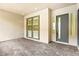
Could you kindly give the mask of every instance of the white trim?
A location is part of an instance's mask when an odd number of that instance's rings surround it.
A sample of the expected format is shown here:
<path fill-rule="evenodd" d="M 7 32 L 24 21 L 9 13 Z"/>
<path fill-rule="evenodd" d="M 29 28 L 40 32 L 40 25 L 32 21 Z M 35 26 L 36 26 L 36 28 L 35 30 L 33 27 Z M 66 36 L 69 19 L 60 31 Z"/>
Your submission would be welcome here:
<path fill-rule="evenodd" d="M 43 43 L 48 44 L 50 43 L 43 42 L 39 40 L 41 39 L 37 40 L 33 38 L 23 37 L 29 40 L 31 40 Z"/>
<path fill-rule="evenodd" d="M 56 41 L 52 41 L 54 42 L 63 44 L 73 46 L 77 47 L 78 46 L 74 45 L 68 43 Z"/>
<path fill-rule="evenodd" d="M 37 40 L 33 38 L 24 37 L 27 39 L 36 41 L 40 41 L 41 40 Z"/>

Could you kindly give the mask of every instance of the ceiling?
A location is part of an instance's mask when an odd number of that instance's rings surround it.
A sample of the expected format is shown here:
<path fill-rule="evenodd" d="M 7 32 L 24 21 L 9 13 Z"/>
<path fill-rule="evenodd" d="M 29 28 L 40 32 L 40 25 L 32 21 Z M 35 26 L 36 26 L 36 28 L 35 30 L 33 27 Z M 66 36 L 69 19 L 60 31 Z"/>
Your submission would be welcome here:
<path fill-rule="evenodd" d="M 77 4 L 75 3 L 0 3 L 0 9 L 3 10 L 4 10 L 15 13 L 22 15 L 25 15 L 39 10 L 46 8 L 52 8 L 50 9 L 54 10 L 65 7 L 70 5 Z"/>

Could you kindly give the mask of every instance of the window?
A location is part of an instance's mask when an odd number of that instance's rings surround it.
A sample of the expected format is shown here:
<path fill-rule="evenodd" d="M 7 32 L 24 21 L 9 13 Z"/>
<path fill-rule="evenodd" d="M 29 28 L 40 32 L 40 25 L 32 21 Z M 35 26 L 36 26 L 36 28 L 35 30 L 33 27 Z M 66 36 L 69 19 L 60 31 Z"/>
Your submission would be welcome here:
<path fill-rule="evenodd" d="M 40 18 L 39 20 L 40 17 L 39 16 L 35 16 L 35 17 L 28 18 L 27 21 L 27 28 L 26 26 L 27 30 L 27 37 L 38 39 L 39 39 L 39 28 L 40 30 L 39 24 L 40 20 L 39 22 Z"/>

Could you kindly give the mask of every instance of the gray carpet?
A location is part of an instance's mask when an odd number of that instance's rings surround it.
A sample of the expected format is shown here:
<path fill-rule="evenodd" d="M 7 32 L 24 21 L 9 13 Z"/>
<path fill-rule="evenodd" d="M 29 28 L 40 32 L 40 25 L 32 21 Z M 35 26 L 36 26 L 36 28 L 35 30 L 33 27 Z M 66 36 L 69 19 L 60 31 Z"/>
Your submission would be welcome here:
<path fill-rule="evenodd" d="M 70 46 L 65 45 L 56 43 L 54 42 L 50 42 L 52 43 L 46 44 L 42 43 L 29 40 L 22 38 L 21 39 L 7 40 L 9 41 L 0 42 L 0 56 L 78 56 L 79 54 L 79 52 L 76 47 Z"/>

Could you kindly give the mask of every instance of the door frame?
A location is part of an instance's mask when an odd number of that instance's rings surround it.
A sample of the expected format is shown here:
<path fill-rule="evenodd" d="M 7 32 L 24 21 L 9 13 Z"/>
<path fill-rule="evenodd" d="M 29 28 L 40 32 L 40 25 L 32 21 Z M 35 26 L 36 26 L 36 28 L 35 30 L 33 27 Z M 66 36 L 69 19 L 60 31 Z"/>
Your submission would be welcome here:
<path fill-rule="evenodd" d="M 77 44 L 79 47 L 79 32 L 78 34 L 79 30 L 79 25 L 78 27 L 79 23 L 79 8 L 77 11 Z"/>
<path fill-rule="evenodd" d="M 57 17 L 59 16 L 66 15 L 67 14 L 68 16 L 68 41 L 66 42 L 61 41 L 57 40 L 57 35 L 58 37 L 57 30 L 57 26 L 56 29 L 56 40 L 57 42 L 66 43 L 68 44 L 69 42 L 69 35 L 70 23 L 70 15 L 71 14 L 67 13 L 64 14 L 56 15 L 56 27 L 57 25 Z"/>

